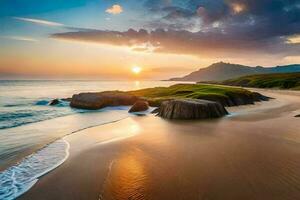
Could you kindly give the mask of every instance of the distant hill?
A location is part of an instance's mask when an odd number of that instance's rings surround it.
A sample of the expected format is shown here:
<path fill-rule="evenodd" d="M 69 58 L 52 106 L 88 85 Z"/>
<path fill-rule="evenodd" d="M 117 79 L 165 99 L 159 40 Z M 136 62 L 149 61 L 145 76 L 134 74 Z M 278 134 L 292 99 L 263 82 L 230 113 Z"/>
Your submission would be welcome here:
<path fill-rule="evenodd" d="M 300 73 L 278 73 L 274 74 L 265 74 L 255 75 L 245 76 L 238 78 L 228 80 L 220 82 L 216 82 L 216 83 L 221 84 L 233 86 L 251 87 L 262 88 L 269 88 L 290 89 L 295 89 L 300 90 Z"/>
<path fill-rule="evenodd" d="M 196 81 L 194 82 L 201 81 L 221 81 L 248 75 L 258 74 L 277 73 L 281 73 L 300 72 L 300 64 L 288 65 L 284 66 L 268 67 L 260 67 L 262 66 L 253 67 L 242 65 L 226 63 L 222 62 L 218 62 L 211 65 L 205 68 L 200 69 L 185 76 L 177 78 L 172 78 L 168 80 L 175 81 Z"/>

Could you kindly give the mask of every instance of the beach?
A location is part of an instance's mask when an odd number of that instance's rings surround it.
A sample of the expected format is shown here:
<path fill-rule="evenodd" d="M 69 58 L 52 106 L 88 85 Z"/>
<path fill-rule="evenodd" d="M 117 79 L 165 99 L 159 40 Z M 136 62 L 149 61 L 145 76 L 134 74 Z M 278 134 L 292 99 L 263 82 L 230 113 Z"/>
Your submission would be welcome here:
<path fill-rule="evenodd" d="M 256 90 L 263 94 L 275 98 L 267 102 L 262 102 L 255 105 L 234 107 L 228 109 L 231 114 L 223 118 L 210 120 L 190 121 L 165 120 L 153 115 L 139 116 L 133 116 L 116 122 L 90 128 L 75 133 L 64 138 L 70 145 L 69 156 L 67 160 L 56 169 L 41 177 L 32 188 L 17 199 L 41 199 L 45 200 L 49 199 L 93 199 L 97 200 L 124 199 L 179 199 L 232 200 L 236 199 L 263 200 L 269 199 L 276 200 L 297 199 L 300 195 L 300 127 L 299 118 L 295 118 L 295 114 L 300 114 L 300 92 L 283 92 L 268 90 Z"/>

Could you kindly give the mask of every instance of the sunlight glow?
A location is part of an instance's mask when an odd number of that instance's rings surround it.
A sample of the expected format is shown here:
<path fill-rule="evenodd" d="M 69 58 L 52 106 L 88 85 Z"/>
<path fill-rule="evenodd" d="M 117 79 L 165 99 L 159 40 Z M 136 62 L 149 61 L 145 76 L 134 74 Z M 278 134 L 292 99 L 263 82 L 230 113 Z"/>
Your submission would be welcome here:
<path fill-rule="evenodd" d="M 245 5 L 236 3 L 234 3 L 230 6 L 232 6 L 233 13 L 236 14 L 243 12 L 245 9 Z"/>
<path fill-rule="evenodd" d="M 135 67 L 131 67 L 133 68 L 131 69 L 134 74 L 139 74 L 142 70 L 142 68 L 138 66 L 133 66 Z"/>

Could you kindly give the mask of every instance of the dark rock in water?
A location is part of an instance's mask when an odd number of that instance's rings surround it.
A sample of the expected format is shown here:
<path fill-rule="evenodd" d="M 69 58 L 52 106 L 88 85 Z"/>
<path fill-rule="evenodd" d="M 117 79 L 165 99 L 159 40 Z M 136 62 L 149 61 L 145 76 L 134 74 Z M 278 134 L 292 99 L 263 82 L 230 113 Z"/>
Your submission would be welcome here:
<path fill-rule="evenodd" d="M 174 100 L 166 101 L 161 104 L 158 116 L 169 119 L 199 119 L 216 118 L 224 116 L 224 115 L 228 114 L 227 110 L 220 103 L 211 101 L 203 100 L 187 99 L 183 99 L 185 100 Z"/>
<path fill-rule="evenodd" d="M 100 109 L 109 106 L 133 105 L 138 99 L 136 96 L 128 94 L 124 92 L 116 91 L 107 91 L 109 92 L 91 93 L 82 93 L 73 95 L 70 105 L 70 106 L 74 108 L 89 109 L 93 110 L 98 109 Z"/>
<path fill-rule="evenodd" d="M 299 115 L 294 116 L 296 117 L 300 117 L 300 113 Z"/>
<path fill-rule="evenodd" d="M 150 113 L 155 114 L 159 113 L 160 109 L 158 108 L 160 107 L 156 108 Z"/>
<path fill-rule="evenodd" d="M 59 99 L 54 99 L 50 101 L 49 104 L 49 105 L 53 106 L 56 105 L 60 103 Z"/>
<path fill-rule="evenodd" d="M 62 98 L 64 99 L 60 99 L 63 101 L 71 102 L 72 98 Z"/>
<path fill-rule="evenodd" d="M 130 113 L 132 112 L 136 112 L 145 111 L 149 109 L 149 105 L 147 101 L 141 100 L 137 100 L 139 101 L 136 101 L 132 107 L 131 107 L 129 111 Z"/>

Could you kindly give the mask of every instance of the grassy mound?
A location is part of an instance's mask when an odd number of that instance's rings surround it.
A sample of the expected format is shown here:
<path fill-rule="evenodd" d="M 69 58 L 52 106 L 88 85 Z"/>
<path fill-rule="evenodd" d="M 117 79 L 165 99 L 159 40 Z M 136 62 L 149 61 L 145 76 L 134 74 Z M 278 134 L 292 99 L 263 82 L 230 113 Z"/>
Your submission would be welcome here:
<path fill-rule="evenodd" d="M 245 89 L 239 88 L 235 88 L 223 86 L 216 85 L 196 84 L 178 84 L 168 87 L 160 87 L 150 88 L 134 91 L 130 91 L 129 93 L 137 96 L 146 98 L 151 106 L 159 106 L 162 101 L 174 99 L 183 99 L 187 98 L 194 99 L 201 99 L 215 101 L 220 103 L 225 106 L 232 106 L 249 104 L 253 104 L 255 101 L 266 100 L 265 97 L 259 94 Z"/>
<path fill-rule="evenodd" d="M 221 84 L 235 86 L 251 87 L 262 88 L 269 88 L 290 89 L 300 89 L 300 73 L 283 73 L 281 74 L 268 74 L 254 75 L 239 77 L 241 78 L 232 79 L 221 82 Z"/>

